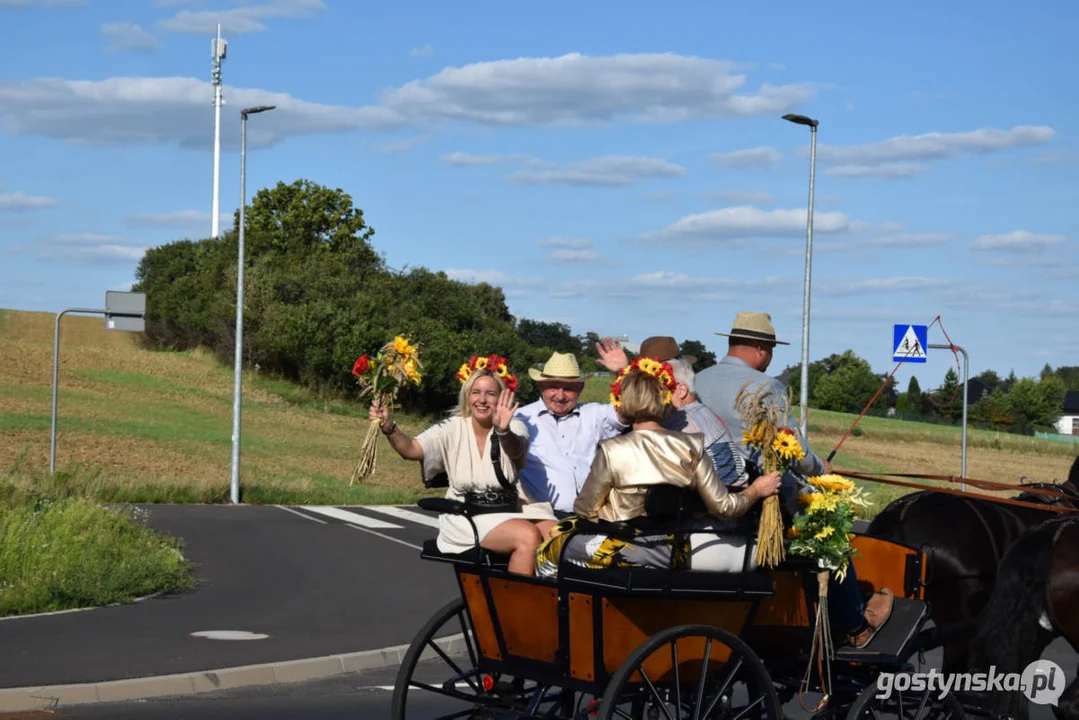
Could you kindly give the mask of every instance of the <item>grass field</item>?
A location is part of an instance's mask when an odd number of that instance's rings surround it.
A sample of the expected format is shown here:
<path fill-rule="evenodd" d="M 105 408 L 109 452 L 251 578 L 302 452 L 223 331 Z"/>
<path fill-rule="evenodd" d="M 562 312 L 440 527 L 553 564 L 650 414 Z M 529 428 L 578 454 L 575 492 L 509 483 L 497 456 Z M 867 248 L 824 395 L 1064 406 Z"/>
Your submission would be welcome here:
<path fill-rule="evenodd" d="M 57 466 L 66 479 L 101 500 L 156 502 L 227 502 L 231 451 L 232 369 L 204 352 L 149 352 L 136 348 L 132 334 L 105 331 L 101 317 L 67 316 L 62 320 L 59 384 Z M 250 503 L 405 503 L 423 495 L 418 466 L 398 459 L 384 442 L 379 443 L 378 466 L 373 480 L 350 488 L 348 483 L 367 424 L 365 406 L 353 402 L 325 401 L 296 386 L 249 372 L 244 377 L 242 472 L 243 501 Z M 53 334 L 53 314 L 0 310 L 0 469 L 16 484 L 38 483 L 48 470 Z M 832 465 L 855 471 L 960 474 L 960 429 L 866 417 L 859 424 L 860 436 L 848 436 Z M 1015 483 L 1023 476 L 1044 482 L 1064 478 L 1077 451 L 1076 445 L 972 430 L 968 442 L 968 477 Z M 818 454 L 826 457 L 855 418 L 851 415 L 810 411 L 810 440 Z M 429 417 L 398 417 L 404 431 L 414 434 L 430 423 L 441 409 L 435 409 Z M 583 400 L 605 400 L 607 383 L 600 379 L 589 382 Z M 880 505 L 906 490 L 877 484 L 871 488 Z"/>

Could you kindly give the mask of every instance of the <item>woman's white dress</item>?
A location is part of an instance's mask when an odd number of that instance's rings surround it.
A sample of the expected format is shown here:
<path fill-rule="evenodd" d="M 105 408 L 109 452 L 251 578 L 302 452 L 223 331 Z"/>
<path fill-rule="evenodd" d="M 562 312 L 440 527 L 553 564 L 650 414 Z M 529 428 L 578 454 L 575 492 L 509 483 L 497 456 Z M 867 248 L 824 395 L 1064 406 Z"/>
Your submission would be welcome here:
<path fill-rule="evenodd" d="M 423 449 L 423 473 L 426 481 L 441 472 L 447 472 L 450 482 L 444 497 L 463 502 L 465 492 L 478 492 L 502 488 L 495 473 L 490 452 L 491 444 L 499 439 L 489 430 L 481 455 L 472 426 L 471 419 L 453 416 L 434 425 L 415 437 Z M 518 468 L 503 450 L 501 454 L 501 467 L 506 480 L 517 484 L 521 513 L 492 513 L 473 516 L 480 542 L 492 529 L 509 519 L 557 520 L 550 503 L 537 503 L 527 494 L 519 480 L 519 473 L 525 462 L 525 453 L 520 457 Z M 438 550 L 444 553 L 460 553 L 475 548 L 476 539 L 468 519 L 458 515 L 442 514 L 439 519 Z M 527 448 L 529 433 L 524 423 L 513 417 L 508 429 L 517 436 L 523 448 Z"/>

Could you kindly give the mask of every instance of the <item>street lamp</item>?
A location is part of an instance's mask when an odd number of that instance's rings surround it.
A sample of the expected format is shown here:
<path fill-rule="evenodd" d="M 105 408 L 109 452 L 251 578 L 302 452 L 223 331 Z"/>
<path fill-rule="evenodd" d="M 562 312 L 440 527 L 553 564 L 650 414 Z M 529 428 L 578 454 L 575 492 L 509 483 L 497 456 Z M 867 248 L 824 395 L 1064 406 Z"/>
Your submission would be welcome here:
<path fill-rule="evenodd" d="M 809 194 L 807 221 L 807 236 L 805 258 L 805 269 L 803 307 L 802 352 L 800 398 L 800 422 L 803 439 L 808 440 L 807 424 L 808 410 L 808 380 L 811 267 L 815 169 L 815 156 L 818 121 L 803 115 L 787 114 L 782 118 L 796 124 L 808 126 L 811 131 L 811 148 Z"/>
<path fill-rule="evenodd" d="M 241 380 L 243 324 L 245 212 L 246 198 L 246 124 L 248 115 L 272 110 L 276 106 L 258 106 L 241 109 L 241 162 L 240 171 L 241 199 L 239 213 L 238 246 L 238 262 L 236 314 L 234 374 L 232 449 L 231 468 L 231 500 L 233 504 L 239 504 L 239 475 L 241 416 Z"/>

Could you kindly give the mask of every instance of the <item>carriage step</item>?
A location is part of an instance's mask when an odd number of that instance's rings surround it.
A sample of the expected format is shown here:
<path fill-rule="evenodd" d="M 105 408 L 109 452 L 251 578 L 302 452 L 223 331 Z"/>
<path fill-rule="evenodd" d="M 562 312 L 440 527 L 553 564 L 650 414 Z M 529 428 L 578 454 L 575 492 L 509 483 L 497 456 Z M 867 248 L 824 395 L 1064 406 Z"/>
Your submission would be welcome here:
<path fill-rule="evenodd" d="M 894 601 L 892 613 L 885 625 L 881 628 L 866 647 L 858 649 L 847 645 L 836 647 L 835 654 L 837 660 L 870 664 L 887 664 L 905 661 L 916 649 L 918 633 L 928 617 L 928 607 L 923 601 L 896 597 Z"/>

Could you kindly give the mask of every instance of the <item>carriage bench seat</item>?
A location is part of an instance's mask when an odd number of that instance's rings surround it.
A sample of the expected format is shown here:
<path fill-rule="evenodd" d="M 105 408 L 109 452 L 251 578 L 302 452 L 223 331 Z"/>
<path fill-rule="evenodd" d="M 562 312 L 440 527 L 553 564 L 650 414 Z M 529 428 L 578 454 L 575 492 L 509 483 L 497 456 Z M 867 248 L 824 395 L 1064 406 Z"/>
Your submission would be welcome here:
<path fill-rule="evenodd" d="M 508 569 L 509 556 L 495 553 L 482 548 L 474 548 L 461 553 L 443 553 L 438 549 L 436 537 L 423 541 L 421 553 L 421 559 L 448 563 L 458 565 L 477 566 L 477 552 L 479 552 L 479 562 L 481 566 L 492 569 L 503 570 Z"/>
<path fill-rule="evenodd" d="M 732 598 L 765 597 L 773 595 L 775 589 L 772 573 L 761 570 L 746 572 L 727 572 L 641 568 L 613 568 L 593 569 L 565 562 L 559 567 L 558 580 L 566 586 L 582 586 L 629 594 L 636 596 L 673 596 L 703 598 Z"/>

